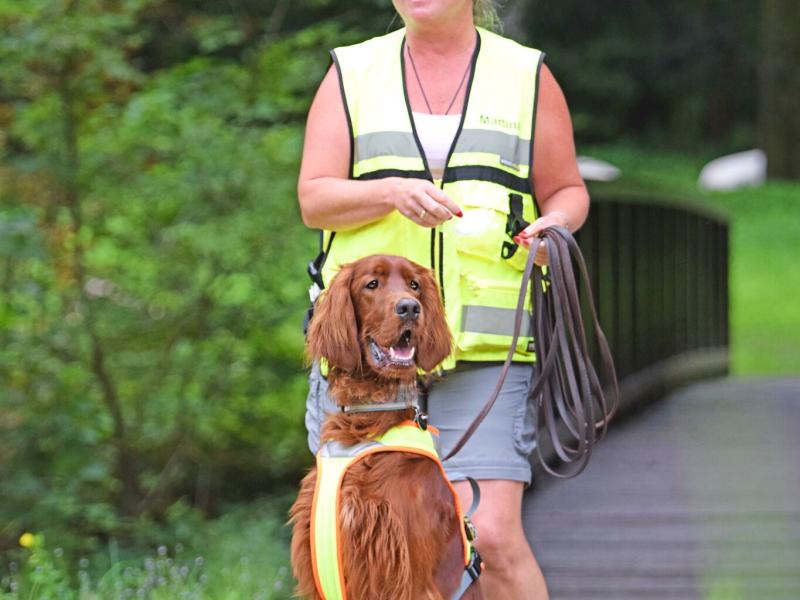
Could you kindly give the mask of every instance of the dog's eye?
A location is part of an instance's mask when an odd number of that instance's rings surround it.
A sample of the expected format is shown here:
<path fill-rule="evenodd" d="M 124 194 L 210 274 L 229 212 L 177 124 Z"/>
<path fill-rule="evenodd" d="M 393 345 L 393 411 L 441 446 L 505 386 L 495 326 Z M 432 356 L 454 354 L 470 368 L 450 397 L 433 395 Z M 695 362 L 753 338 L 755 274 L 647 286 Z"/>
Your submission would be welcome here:
<path fill-rule="evenodd" d="M 409 285 L 412 290 L 419 290 L 420 286 L 418 282 L 415 280 L 411 280 L 410 284 Z"/>
<path fill-rule="evenodd" d="M 374 279 L 367 283 L 366 288 L 371 289 L 375 289 L 378 287 L 379 283 L 377 279 Z"/>

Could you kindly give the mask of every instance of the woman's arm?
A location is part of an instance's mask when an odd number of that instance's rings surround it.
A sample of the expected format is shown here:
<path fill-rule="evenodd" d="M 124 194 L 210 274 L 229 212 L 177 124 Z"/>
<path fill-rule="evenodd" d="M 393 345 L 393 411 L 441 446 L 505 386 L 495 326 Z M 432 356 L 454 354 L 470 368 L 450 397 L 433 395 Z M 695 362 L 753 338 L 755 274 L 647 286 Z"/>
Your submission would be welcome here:
<path fill-rule="evenodd" d="M 351 229 L 376 220 L 396 209 L 409 219 L 422 226 L 433 227 L 461 212 L 459 207 L 432 183 L 426 180 L 394 177 L 376 180 L 362 181 L 349 179 L 350 141 L 346 116 L 335 68 L 331 67 L 320 85 L 309 112 L 298 186 L 298 195 L 303 222 L 309 227 L 336 230 Z"/>
<path fill-rule="evenodd" d="M 561 89 L 547 66 L 543 64 L 540 78 L 539 95 L 534 142 L 534 159 L 532 176 L 535 195 L 541 211 L 541 216 L 518 235 L 518 240 L 528 247 L 532 238 L 541 230 L 552 225 L 561 225 L 573 232 L 580 228 L 588 215 L 589 205 L 589 196 L 577 166 L 572 124 L 566 101 Z"/>

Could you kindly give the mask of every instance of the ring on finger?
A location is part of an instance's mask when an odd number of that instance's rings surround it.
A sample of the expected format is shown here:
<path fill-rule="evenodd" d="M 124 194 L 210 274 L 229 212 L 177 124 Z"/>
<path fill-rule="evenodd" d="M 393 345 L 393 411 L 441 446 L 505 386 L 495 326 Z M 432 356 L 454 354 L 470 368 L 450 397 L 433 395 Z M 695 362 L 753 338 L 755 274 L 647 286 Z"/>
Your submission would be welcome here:
<path fill-rule="evenodd" d="M 421 220 L 424 218 L 427 213 L 427 210 L 423 208 L 422 209 L 417 217 Z"/>

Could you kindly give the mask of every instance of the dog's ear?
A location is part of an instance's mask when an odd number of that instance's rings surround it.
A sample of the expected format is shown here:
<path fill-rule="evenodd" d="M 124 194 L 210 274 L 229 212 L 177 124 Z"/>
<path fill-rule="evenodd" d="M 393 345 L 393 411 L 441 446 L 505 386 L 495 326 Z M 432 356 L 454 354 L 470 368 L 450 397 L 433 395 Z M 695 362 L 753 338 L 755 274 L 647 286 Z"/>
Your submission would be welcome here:
<path fill-rule="evenodd" d="M 431 371 L 451 353 L 451 337 L 446 320 L 438 286 L 431 271 L 420 267 L 417 273 L 417 277 L 420 284 L 420 296 L 424 326 L 420 331 L 417 347 L 418 355 L 418 364 L 424 371 Z"/>
<path fill-rule="evenodd" d="M 306 349 L 308 357 L 314 361 L 324 357 L 328 362 L 330 367 L 336 367 L 342 371 L 350 373 L 361 369 L 361 351 L 358 341 L 358 331 L 354 306 L 350 289 L 354 271 L 352 264 L 343 265 L 326 290 L 318 298 L 308 330 Z"/>

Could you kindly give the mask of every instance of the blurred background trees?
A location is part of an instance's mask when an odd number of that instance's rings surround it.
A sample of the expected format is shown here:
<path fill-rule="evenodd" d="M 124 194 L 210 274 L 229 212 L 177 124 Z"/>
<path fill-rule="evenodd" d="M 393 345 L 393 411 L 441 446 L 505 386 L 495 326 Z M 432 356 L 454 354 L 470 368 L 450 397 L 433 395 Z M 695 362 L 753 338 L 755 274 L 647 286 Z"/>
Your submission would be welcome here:
<path fill-rule="evenodd" d="M 0 0 L 0 549 L 14 547 L 21 531 L 46 529 L 64 535 L 64 546 L 87 547 L 110 536 L 133 539 L 145 518 L 162 524 L 187 511 L 217 515 L 223 501 L 237 501 L 291 487 L 309 461 L 302 422 L 305 392 L 301 322 L 307 304 L 305 263 L 316 252 L 316 236 L 302 226 L 294 195 L 306 111 L 329 62 L 328 49 L 398 27 L 389 0 L 230 0 Z M 543 49 L 570 102 L 578 144 L 625 144 L 706 156 L 763 145 L 778 177 L 798 177 L 798 34 L 791 1 L 719 0 L 599 4 L 585 0 L 509 1 L 503 9 L 508 36 Z"/>
<path fill-rule="evenodd" d="M 769 177 L 800 180 L 800 116 L 797 109 L 797 100 L 800 96 L 800 20 L 796 16 L 797 4 L 789 0 L 761 0 L 760 36 L 761 49 L 758 85 L 760 102 L 758 115 L 759 125 L 759 142 L 769 157 L 768 172 Z"/>
<path fill-rule="evenodd" d="M 679 150 L 701 147 L 716 150 L 749 147 L 753 144 L 757 90 L 755 86 L 758 2 L 751 0 L 682 0 L 666 3 L 618 3 L 613 6 L 576 0 L 561 3 L 533 2 L 523 18 L 525 39 L 548 52 L 548 62 L 564 88 L 572 109 L 578 142 L 600 142 L 627 139 Z"/>

